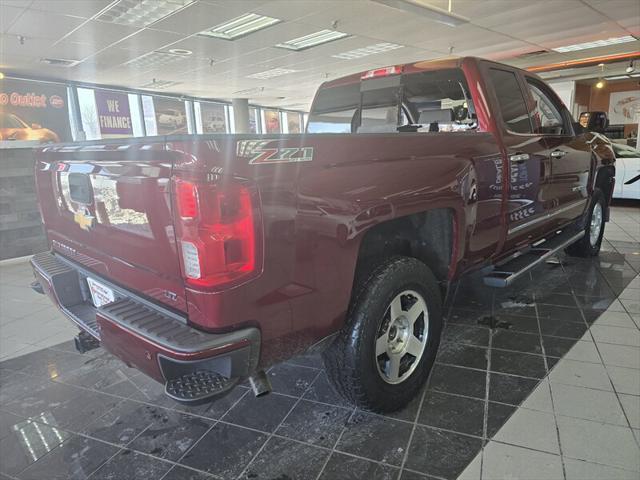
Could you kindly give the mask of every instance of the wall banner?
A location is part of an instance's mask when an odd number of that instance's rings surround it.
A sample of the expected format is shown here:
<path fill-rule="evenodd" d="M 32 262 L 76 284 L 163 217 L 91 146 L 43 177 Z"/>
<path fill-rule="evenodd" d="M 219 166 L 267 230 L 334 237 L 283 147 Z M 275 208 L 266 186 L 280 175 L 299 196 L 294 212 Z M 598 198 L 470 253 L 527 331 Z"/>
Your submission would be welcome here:
<path fill-rule="evenodd" d="M 0 141 L 33 141 L 39 143 L 47 143 L 72 141 L 68 107 L 67 86 L 59 84 L 18 79 L 5 78 L 0 81 Z"/>
<path fill-rule="evenodd" d="M 95 90 L 95 99 L 98 116 L 100 131 L 103 137 L 116 136 L 133 136 L 133 131 L 132 122 L 128 95 L 125 93 L 103 90 Z"/>

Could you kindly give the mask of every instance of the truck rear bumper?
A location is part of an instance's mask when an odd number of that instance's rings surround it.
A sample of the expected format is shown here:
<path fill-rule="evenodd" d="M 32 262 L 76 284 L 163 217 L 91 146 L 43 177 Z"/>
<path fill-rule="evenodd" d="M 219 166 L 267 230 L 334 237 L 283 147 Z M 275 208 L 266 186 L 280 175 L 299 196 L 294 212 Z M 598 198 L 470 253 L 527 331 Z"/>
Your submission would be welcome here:
<path fill-rule="evenodd" d="M 222 334 L 207 333 L 189 326 L 184 318 L 101 278 L 59 255 L 47 252 L 33 256 L 31 262 L 36 278 L 43 290 L 69 319 L 81 329 L 100 341 L 104 348 L 125 362 L 166 385 L 166 393 L 180 402 L 193 403 L 205 400 L 229 390 L 239 381 L 253 373 L 258 365 L 260 350 L 260 331 L 256 328 L 247 328 Z M 92 303 L 86 280 L 88 276 L 106 285 L 114 291 L 116 300 L 97 309 Z"/>

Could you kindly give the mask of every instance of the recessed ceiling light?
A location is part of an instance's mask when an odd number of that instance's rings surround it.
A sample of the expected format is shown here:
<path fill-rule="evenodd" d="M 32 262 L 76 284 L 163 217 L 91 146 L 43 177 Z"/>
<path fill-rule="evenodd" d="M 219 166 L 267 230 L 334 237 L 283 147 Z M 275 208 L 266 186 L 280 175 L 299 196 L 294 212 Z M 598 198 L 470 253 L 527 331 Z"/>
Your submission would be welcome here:
<path fill-rule="evenodd" d="M 175 48 L 173 49 L 169 49 L 168 52 L 175 55 L 186 56 L 192 55 L 193 52 L 191 50 Z"/>
<path fill-rule="evenodd" d="M 449 10 L 445 10 L 418 0 L 372 0 L 383 5 L 413 14 L 417 14 L 426 17 L 431 20 L 448 26 L 455 27 L 468 23 L 470 20 L 463 16 L 454 13 L 450 11 L 451 5 L 449 1 Z"/>
<path fill-rule="evenodd" d="M 147 26 L 160 20 L 190 5 L 195 0 L 120 0 L 109 8 L 98 15 L 97 20 L 113 23 L 128 25 Z"/>
<path fill-rule="evenodd" d="M 185 59 L 185 55 L 178 55 L 173 53 L 161 52 L 151 52 L 128 61 L 123 64 L 131 67 L 135 67 L 139 69 L 150 69 L 168 65 Z"/>
<path fill-rule="evenodd" d="M 297 70 L 288 69 L 280 68 L 271 69 L 266 71 L 260 72 L 253 74 L 247 76 L 247 78 L 258 79 L 268 79 L 288 74 L 297 72 Z"/>
<path fill-rule="evenodd" d="M 576 44 L 554 48 L 551 49 L 556 52 L 563 53 L 582 50 L 600 47 L 631 42 L 636 41 L 635 37 L 628 35 L 629 36 L 618 37 L 614 37 L 606 39 Z"/>
<path fill-rule="evenodd" d="M 392 50 L 402 48 L 405 46 L 391 43 L 380 43 L 361 48 L 352 50 L 338 54 L 332 55 L 332 57 L 346 60 L 355 59 L 361 58 L 369 55 L 386 52 Z"/>
<path fill-rule="evenodd" d="M 281 22 L 281 20 L 272 17 L 249 13 L 213 27 L 199 33 L 198 35 L 220 38 L 227 40 L 233 40 Z"/>
<path fill-rule="evenodd" d="M 159 90 L 169 88 L 181 84 L 181 82 L 172 81 L 164 80 L 159 80 L 153 79 L 152 81 L 145 84 L 139 86 L 138 88 L 145 89 Z"/>
<path fill-rule="evenodd" d="M 349 36 L 349 34 L 335 30 L 330 30 L 326 29 L 301 37 L 300 37 L 275 45 L 275 47 L 298 51 L 341 39 Z"/>

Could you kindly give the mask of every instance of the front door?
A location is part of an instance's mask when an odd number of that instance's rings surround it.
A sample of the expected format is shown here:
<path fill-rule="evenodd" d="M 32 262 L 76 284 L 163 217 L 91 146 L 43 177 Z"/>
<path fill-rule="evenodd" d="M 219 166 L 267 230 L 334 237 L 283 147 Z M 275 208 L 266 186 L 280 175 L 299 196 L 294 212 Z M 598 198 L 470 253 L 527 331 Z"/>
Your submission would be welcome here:
<path fill-rule="evenodd" d="M 573 131 L 570 114 L 550 88 L 535 78 L 527 76 L 526 81 L 532 104 L 531 108 L 534 131 L 543 137 L 547 147 L 551 173 L 551 179 L 543 185 L 540 192 L 541 200 L 550 216 L 549 228 L 559 227 L 580 216 L 589 201 L 587 189 L 592 160 L 591 148 L 583 134 L 576 136 Z"/>

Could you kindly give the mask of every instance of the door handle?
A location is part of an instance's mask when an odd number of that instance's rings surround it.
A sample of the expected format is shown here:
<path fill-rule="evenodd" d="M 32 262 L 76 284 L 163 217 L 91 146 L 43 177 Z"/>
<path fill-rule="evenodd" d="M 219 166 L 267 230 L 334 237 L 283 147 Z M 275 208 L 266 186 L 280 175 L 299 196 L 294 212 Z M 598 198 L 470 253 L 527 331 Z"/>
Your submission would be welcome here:
<path fill-rule="evenodd" d="M 529 154 L 523 153 L 517 153 L 515 154 L 510 156 L 509 159 L 511 163 L 521 163 L 527 160 L 530 158 Z"/>
<path fill-rule="evenodd" d="M 551 152 L 551 157 L 554 158 L 561 158 L 565 156 L 568 152 L 560 150 L 555 150 Z"/>

